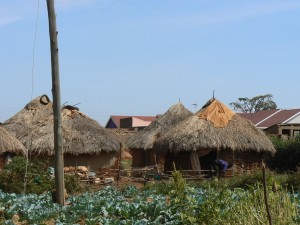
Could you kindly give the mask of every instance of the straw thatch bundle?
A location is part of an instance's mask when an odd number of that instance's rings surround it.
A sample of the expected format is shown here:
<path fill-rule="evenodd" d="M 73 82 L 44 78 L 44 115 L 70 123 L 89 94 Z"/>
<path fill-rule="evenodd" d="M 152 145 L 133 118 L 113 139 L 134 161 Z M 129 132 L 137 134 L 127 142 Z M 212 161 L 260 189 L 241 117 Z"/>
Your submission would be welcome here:
<path fill-rule="evenodd" d="M 157 139 L 159 137 L 163 134 L 168 130 L 175 126 L 181 121 L 182 121 L 193 114 L 192 113 L 184 107 L 182 103 L 179 102 L 171 107 L 168 111 L 157 119 L 153 121 L 150 125 L 143 130 L 142 130 L 135 135 L 131 136 L 129 140 L 128 138 L 127 144 L 130 149 L 150 149 L 152 148 L 154 143 Z"/>
<path fill-rule="evenodd" d="M 26 148 L 23 145 L 23 144 L 10 133 L 1 126 L 0 127 L 0 154 L 11 153 L 15 155 L 21 155 L 26 156 L 27 152 Z"/>
<path fill-rule="evenodd" d="M 106 153 L 119 151 L 120 147 L 120 142 L 118 138 L 112 134 L 108 132 L 97 122 L 76 109 L 76 107 L 64 107 L 62 110 L 62 121 L 63 147 L 64 153 L 68 153 L 72 155 L 88 154 L 90 155 L 99 154 L 102 152 L 106 152 Z M 9 120 L 4 123 L 7 128 L 14 132 L 21 142 L 27 147 L 31 154 L 39 155 L 39 154 L 52 156 L 54 153 L 54 132 L 52 103 L 50 101 L 46 104 L 40 101 L 40 96 L 32 101 L 22 110 Z"/>
<path fill-rule="evenodd" d="M 158 150 L 170 151 L 172 153 L 187 151 L 216 150 L 229 149 L 233 151 L 244 151 L 267 152 L 274 153 L 275 151 L 274 146 L 266 135 L 248 120 L 241 117 L 234 113 L 222 103 L 215 99 L 212 99 L 199 111 L 172 129 L 167 132 L 159 139 L 157 141 L 154 148 Z"/>

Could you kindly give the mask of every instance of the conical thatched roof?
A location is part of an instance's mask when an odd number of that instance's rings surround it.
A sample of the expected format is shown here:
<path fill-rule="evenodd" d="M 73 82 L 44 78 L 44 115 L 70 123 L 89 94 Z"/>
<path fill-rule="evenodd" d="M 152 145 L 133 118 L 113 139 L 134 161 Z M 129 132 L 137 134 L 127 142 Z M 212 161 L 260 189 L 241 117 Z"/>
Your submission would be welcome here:
<path fill-rule="evenodd" d="M 179 102 L 171 107 L 168 111 L 157 119 L 153 121 L 150 125 L 143 130 L 138 133 L 137 134 L 130 137 L 127 142 L 127 146 L 131 149 L 151 149 L 156 139 L 168 130 L 174 127 L 180 122 L 192 115 L 192 112 L 191 112 L 184 107 L 182 103 Z"/>
<path fill-rule="evenodd" d="M 0 154 L 9 153 L 13 153 L 13 154 L 26 156 L 27 155 L 27 151 L 26 149 L 20 141 L 13 136 L 13 134 L 12 134 L 6 130 L 1 126 L 0 127 Z"/>
<path fill-rule="evenodd" d="M 78 111 L 76 107 L 65 106 L 62 110 L 62 130 L 64 143 L 63 144 L 64 153 L 69 153 L 74 155 L 85 154 L 98 154 L 103 151 L 106 152 L 119 151 L 120 147 L 120 142 L 118 138 L 104 128 L 96 121 L 90 118 L 81 112 Z M 27 148 L 31 154 L 43 154 L 54 155 L 54 150 L 53 113 L 52 104 L 50 101 L 46 104 L 40 101 L 41 97 L 38 97 L 25 106 L 20 112 L 4 123 L 5 127 L 15 133 L 18 138 Z"/>
<path fill-rule="evenodd" d="M 203 149 L 216 149 L 214 150 L 230 149 L 234 151 L 245 151 L 268 152 L 274 153 L 275 151 L 274 146 L 264 132 L 255 127 L 250 121 L 243 118 L 234 113 L 222 103 L 215 99 L 211 99 L 203 108 L 194 115 L 184 121 L 174 128 L 170 130 L 157 141 L 154 147 L 157 149 L 174 152 L 187 151 L 195 151 Z"/>
<path fill-rule="evenodd" d="M 15 135 L 19 140 L 23 138 L 23 136 L 28 136 L 29 132 L 36 126 L 38 126 L 41 121 L 53 114 L 53 111 L 52 104 L 49 99 L 46 95 L 45 95 L 37 97 L 30 102 L 20 111 L 12 117 L 3 123 L 3 125 L 5 129 L 15 134 Z"/>

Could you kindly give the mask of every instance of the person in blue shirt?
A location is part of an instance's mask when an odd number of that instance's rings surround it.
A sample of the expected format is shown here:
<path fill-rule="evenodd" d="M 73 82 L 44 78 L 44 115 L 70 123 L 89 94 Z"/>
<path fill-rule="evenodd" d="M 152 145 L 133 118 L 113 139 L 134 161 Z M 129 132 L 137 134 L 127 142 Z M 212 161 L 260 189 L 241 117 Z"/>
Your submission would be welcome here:
<path fill-rule="evenodd" d="M 225 160 L 219 159 L 220 160 L 216 160 L 213 167 L 214 167 L 215 173 L 216 176 L 220 177 L 224 177 L 226 173 L 227 170 L 233 166 L 233 164 L 231 163 L 226 162 Z"/>

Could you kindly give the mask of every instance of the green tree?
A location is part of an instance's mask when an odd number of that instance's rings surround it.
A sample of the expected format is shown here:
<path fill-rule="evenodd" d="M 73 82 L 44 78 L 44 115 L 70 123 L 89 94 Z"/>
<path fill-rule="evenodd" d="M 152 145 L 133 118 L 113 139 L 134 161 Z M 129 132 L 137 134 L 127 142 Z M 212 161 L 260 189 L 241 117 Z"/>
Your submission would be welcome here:
<path fill-rule="evenodd" d="M 230 106 L 234 108 L 234 110 L 241 111 L 241 112 L 250 113 L 257 112 L 263 110 L 272 109 L 276 109 L 277 107 L 276 103 L 272 100 L 273 96 L 274 95 L 268 94 L 264 94 L 266 95 L 261 95 L 250 98 L 245 97 L 243 98 L 238 98 L 238 100 L 239 101 L 230 103 Z"/>

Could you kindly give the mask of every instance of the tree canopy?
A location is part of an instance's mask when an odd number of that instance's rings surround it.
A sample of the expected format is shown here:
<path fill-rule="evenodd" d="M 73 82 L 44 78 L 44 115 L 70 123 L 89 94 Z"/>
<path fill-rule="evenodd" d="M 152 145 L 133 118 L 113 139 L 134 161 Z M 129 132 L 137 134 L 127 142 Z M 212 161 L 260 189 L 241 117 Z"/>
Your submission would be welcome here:
<path fill-rule="evenodd" d="M 235 110 L 247 113 L 251 113 L 256 112 L 263 110 L 272 109 L 276 109 L 277 107 L 276 103 L 272 100 L 273 96 L 274 95 L 268 94 L 264 94 L 266 95 L 262 95 L 256 96 L 252 98 L 242 97 L 244 98 L 238 98 L 238 100 L 239 101 L 230 103 L 230 106 Z"/>

